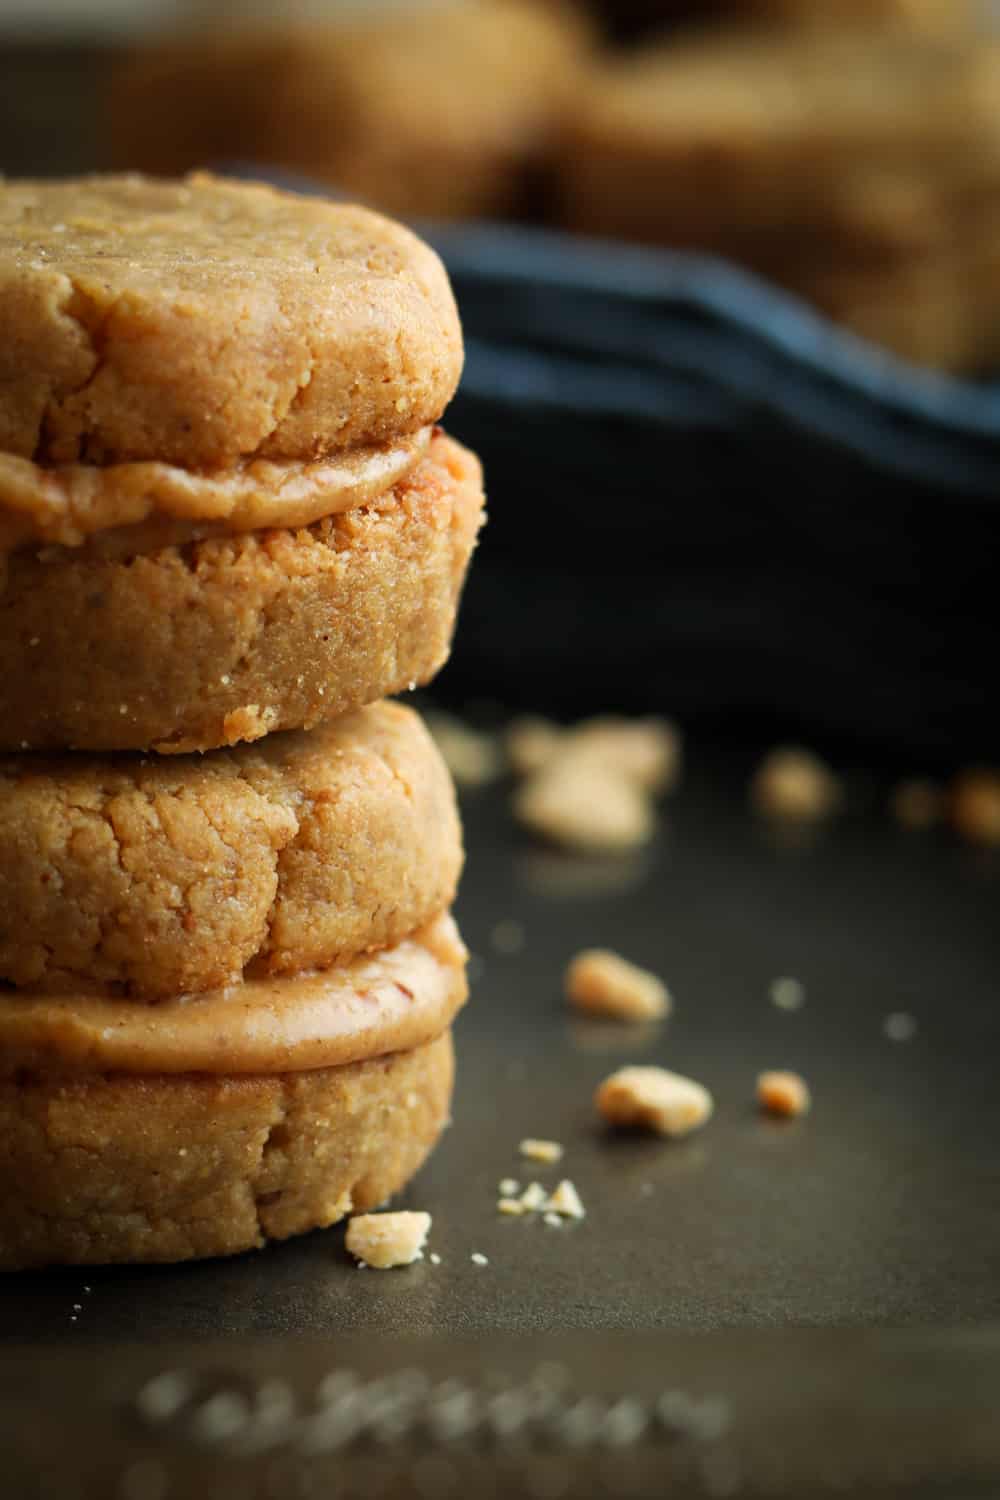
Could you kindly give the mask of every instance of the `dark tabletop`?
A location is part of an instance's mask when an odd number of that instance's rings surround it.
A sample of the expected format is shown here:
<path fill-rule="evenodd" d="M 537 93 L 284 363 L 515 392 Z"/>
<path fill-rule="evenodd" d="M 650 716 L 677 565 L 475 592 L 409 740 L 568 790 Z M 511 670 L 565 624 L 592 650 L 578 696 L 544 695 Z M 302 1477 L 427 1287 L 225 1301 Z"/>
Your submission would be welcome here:
<path fill-rule="evenodd" d="M 802 1372 L 824 1368 L 826 1381 L 872 1410 L 871 1384 L 888 1380 L 896 1410 L 930 1389 L 940 1417 L 949 1402 L 1000 1392 L 1000 1106 L 996 1095 L 999 860 L 936 836 L 907 836 L 886 818 L 874 785 L 852 784 L 853 812 L 814 840 L 780 842 L 744 810 L 742 766 L 708 764 L 698 756 L 653 849 L 631 860 L 579 860 L 531 846 L 512 826 L 506 785 L 465 797 L 469 861 L 458 913 L 473 955 L 473 999 L 458 1023 L 459 1076 L 453 1128 L 401 1203 L 433 1213 L 432 1247 L 441 1259 L 385 1275 L 353 1268 L 338 1228 L 228 1262 L 166 1268 L 90 1270 L 8 1278 L 1 1326 L 11 1362 L 89 1388 L 95 1372 L 133 1368 L 104 1341 L 140 1340 L 147 1374 L 187 1340 L 223 1340 L 224 1362 L 242 1369 L 253 1335 L 282 1336 L 267 1346 L 283 1367 L 337 1354 L 378 1371 L 405 1358 L 439 1370 L 485 1370 L 494 1355 L 567 1357 L 584 1383 L 650 1379 L 668 1349 L 697 1381 L 756 1388 L 755 1369 L 771 1369 L 780 1399 L 802 1400 Z M 611 1138 L 595 1120 L 590 1096 L 605 1073 L 629 1061 L 660 1062 L 702 1080 L 716 1096 L 715 1118 L 683 1143 Z M 561 971 L 576 949 L 607 944 L 664 974 L 675 997 L 675 1015 L 647 1032 L 574 1019 L 561 1001 Z M 574 1180 L 588 1209 L 586 1220 L 557 1228 L 496 1214 L 497 1181 L 503 1177 Z M 752 1104 L 755 1073 L 768 1066 L 800 1069 L 814 1090 L 813 1114 L 791 1124 L 762 1120 Z M 566 1154 L 558 1169 L 519 1161 L 517 1143 L 528 1134 L 562 1141 Z M 768 997 L 776 976 L 798 977 L 807 991 L 801 1011 L 780 1012 Z M 918 1029 L 907 1043 L 886 1039 L 884 1017 L 907 1011 Z M 907 1428 L 919 1445 L 935 1426 Z"/>

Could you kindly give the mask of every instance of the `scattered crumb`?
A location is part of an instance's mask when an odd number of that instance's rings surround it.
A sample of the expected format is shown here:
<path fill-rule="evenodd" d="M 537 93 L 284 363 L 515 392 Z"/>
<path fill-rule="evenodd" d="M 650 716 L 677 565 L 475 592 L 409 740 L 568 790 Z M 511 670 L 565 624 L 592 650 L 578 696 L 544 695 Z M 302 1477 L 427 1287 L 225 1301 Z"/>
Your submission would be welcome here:
<path fill-rule="evenodd" d="M 520 1183 L 515 1179 L 507 1177 L 498 1182 L 498 1191 L 502 1197 L 510 1197 L 520 1193 Z"/>
<path fill-rule="evenodd" d="M 633 964 L 610 950 L 593 949 L 580 952 L 568 966 L 565 977 L 565 991 L 571 1005 L 587 1013 L 627 1020 L 643 1020 L 664 1017 L 672 1009 L 672 1002 L 666 987 L 658 976 Z"/>
<path fill-rule="evenodd" d="M 641 847 L 653 837 L 656 821 L 652 801 L 638 784 L 586 756 L 566 755 L 551 763 L 526 781 L 515 795 L 513 807 L 515 818 L 530 831 L 564 847 L 583 852 L 622 852 Z"/>
<path fill-rule="evenodd" d="M 770 986 L 770 998 L 772 1003 L 776 1008 L 786 1011 L 795 1011 L 801 1008 L 805 1001 L 805 987 L 799 980 L 789 977 L 783 977 L 773 980 Z"/>
<path fill-rule="evenodd" d="M 505 742 L 508 759 L 514 772 L 520 776 L 529 776 L 540 770 L 553 758 L 564 738 L 564 732 L 558 725 L 541 717 L 525 716 L 513 720 L 507 728 Z"/>
<path fill-rule="evenodd" d="M 531 1138 L 526 1138 L 521 1141 L 518 1149 L 522 1157 L 546 1164 L 552 1164 L 560 1161 L 564 1153 L 564 1147 L 557 1142 Z"/>
<path fill-rule="evenodd" d="M 550 1227 L 561 1227 L 562 1223 L 562 1219 L 557 1211 L 546 1212 L 543 1216 L 543 1222 Z"/>
<path fill-rule="evenodd" d="M 963 838 L 971 842 L 989 845 L 1000 845 L 1000 771 L 984 769 L 972 769 L 963 772 L 956 778 L 950 790 L 950 818 L 955 831 Z"/>
<path fill-rule="evenodd" d="M 582 721 L 566 734 L 560 748 L 568 754 L 584 756 L 631 781 L 651 794 L 661 794 L 677 784 L 681 768 L 681 737 L 676 727 L 665 719 L 654 717 L 631 719 L 614 716 L 601 716 Z"/>
<path fill-rule="evenodd" d="M 376 1269 L 385 1269 L 410 1264 L 421 1258 L 432 1221 L 429 1213 L 402 1211 L 361 1215 L 351 1218 L 348 1224 L 345 1241 L 348 1251 L 361 1262 Z"/>
<path fill-rule="evenodd" d="M 576 1219 L 582 1219 L 585 1215 L 585 1210 L 574 1184 L 568 1180 L 562 1180 L 548 1200 L 545 1212 Z"/>
<path fill-rule="evenodd" d="M 428 1257 L 431 1264 L 437 1266 L 441 1265 L 441 1256 L 435 1252 L 430 1252 Z"/>
<path fill-rule="evenodd" d="M 788 1118 L 805 1115 L 811 1107 L 811 1095 L 807 1084 L 799 1074 L 787 1071 L 768 1071 L 758 1075 L 756 1092 L 758 1103 L 766 1113 Z"/>
<path fill-rule="evenodd" d="M 641 1127 L 669 1137 L 683 1136 L 706 1123 L 714 1108 L 712 1096 L 703 1086 L 688 1078 L 655 1066 L 628 1066 L 610 1075 L 599 1087 L 595 1096 L 597 1111 L 613 1125 Z"/>
<path fill-rule="evenodd" d="M 496 952 L 507 955 L 519 953 L 524 948 L 525 936 L 523 925 L 518 921 L 510 919 L 504 919 L 495 924 L 491 933 L 491 945 Z"/>
<path fill-rule="evenodd" d="M 900 783 L 893 789 L 890 799 L 890 810 L 895 820 L 904 828 L 914 831 L 925 831 L 941 820 L 945 800 L 940 787 L 927 779 L 910 779 Z"/>
<path fill-rule="evenodd" d="M 539 1184 L 533 1182 L 526 1188 L 519 1201 L 525 1211 L 532 1212 L 542 1210 L 547 1202 L 547 1195 L 544 1188 Z"/>
<path fill-rule="evenodd" d="M 500 1197 L 497 1201 L 497 1209 L 500 1213 L 512 1216 L 521 1216 L 525 1213 L 525 1208 L 523 1204 L 518 1198 L 510 1197 Z"/>
<path fill-rule="evenodd" d="M 796 748 L 776 748 L 769 752 L 754 773 L 750 787 L 751 802 L 756 811 L 767 818 L 791 822 L 818 822 L 830 817 L 838 810 L 843 799 L 842 785 L 834 773 L 819 757 L 807 750 Z"/>
<path fill-rule="evenodd" d="M 503 758 L 499 745 L 493 736 L 473 729 L 455 716 L 438 711 L 430 711 L 425 716 L 425 722 L 454 779 L 459 786 L 474 787 L 485 785 L 497 779 L 503 772 Z"/>
<path fill-rule="evenodd" d="M 489 1264 L 488 1258 L 483 1254 L 479 1252 L 473 1252 L 470 1256 L 471 1261 L 478 1266 L 485 1266 Z"/>
<path fill-rule="evenodd" d="M 895 1012 L 886 1016 L 883 1027 L 885 1036 L 890 1040 L 896 1042 L 904 1042 L 912 1039 L 916 1032 L 917 1026 L 916 1019 L 908 1012 Z"/>

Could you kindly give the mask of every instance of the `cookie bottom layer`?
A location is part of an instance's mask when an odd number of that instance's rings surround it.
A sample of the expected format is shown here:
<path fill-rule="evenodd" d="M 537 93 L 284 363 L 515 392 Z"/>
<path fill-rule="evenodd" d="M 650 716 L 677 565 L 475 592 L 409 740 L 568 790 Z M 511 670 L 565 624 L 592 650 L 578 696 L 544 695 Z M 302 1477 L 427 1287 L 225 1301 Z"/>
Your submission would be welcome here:
<path fill-rule="evenodd" d="M 11 1270 L 58 1264 L 161 1263 L 234 1254 L 333 1223 L 350 1212 L 372 1209 L 401 1188 L 423 1163 L 448 1121 L 454 1069 L 451 1032 L 408 1051 L 326 1069 L 264 1076 L 21 1076 L 0 1081 L 0 1269 Z"/>

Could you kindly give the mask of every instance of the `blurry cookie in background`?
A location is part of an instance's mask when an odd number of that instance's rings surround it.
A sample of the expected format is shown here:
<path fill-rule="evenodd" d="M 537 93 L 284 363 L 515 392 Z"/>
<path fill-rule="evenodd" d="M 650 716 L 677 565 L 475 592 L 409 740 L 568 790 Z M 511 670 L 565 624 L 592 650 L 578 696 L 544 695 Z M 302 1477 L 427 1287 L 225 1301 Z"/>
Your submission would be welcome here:
<path fill-rule="evenodd" d="M 978 37 L 937 40 L 850 28 L 795 36 L 724 30 L 653 45 L 594 67 L 590 85 L 579 92 L 562 140 L 560 183 L 562 219 L 573 230 L 711 253 L 737 262 L 797 292 L 859 332 L 919 361 L 960 370 L 981 361 L 983 309 L 997 304 L 988 275 L 968 276 L 956 269 L 990 242 L 1000 194 L 1000 49 Z"/>
<path fill-rule="evenodd" d="M 152 42 L 121 64 L 109 90 L 109 146 L 117 166 L 174 174 L 208 161 L 259 162 L 297 170 L 392 214 L 414 218 L 503 217 L 519 212 L 537 166 L 549 152 L 553 132 L 589 43 L 590 29 L 582 17 L 563 4 L 540 6 L 525 0 L 450 1 L 369 11 L 347 8 L 338 19 L 302 18 L 215 29 L 204 27 Z"/>

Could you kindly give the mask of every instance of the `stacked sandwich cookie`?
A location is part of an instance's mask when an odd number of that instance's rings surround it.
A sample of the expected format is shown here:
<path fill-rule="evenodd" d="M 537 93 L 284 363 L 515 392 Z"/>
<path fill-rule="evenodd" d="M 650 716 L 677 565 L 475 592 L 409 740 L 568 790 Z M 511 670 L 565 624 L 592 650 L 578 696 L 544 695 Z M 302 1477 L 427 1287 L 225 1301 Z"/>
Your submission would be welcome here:
<path fill-rule="evenodd" d="M 484 509 L 478 461 L 435 426 L 461 373 L 461 333 L 446 275 L 432 251 L 398 225 L 362 210 L 197 176 L 179 184 L 120 178 L 0 186 L 0 542 L 0 842 L 0 1266 L 173 1260 L 241 1251 L 376 1206 L 409 1180 L 448 1120 L 452 1079 L 451 1020 L 465 998 L 465 952 L 449 913 L 463 857 L 450 777 L 418 716 L 382 697 L 430 678 L 447 656 L 462 582 Z"/>

